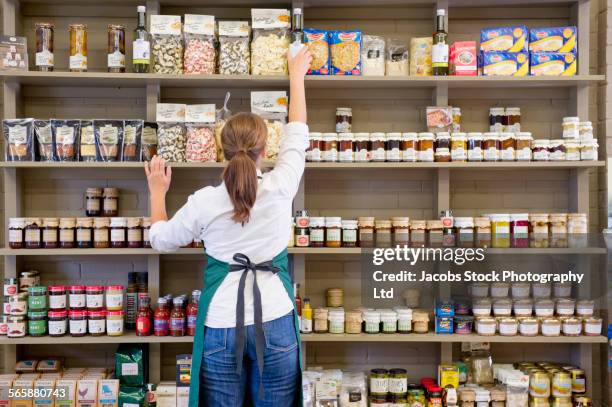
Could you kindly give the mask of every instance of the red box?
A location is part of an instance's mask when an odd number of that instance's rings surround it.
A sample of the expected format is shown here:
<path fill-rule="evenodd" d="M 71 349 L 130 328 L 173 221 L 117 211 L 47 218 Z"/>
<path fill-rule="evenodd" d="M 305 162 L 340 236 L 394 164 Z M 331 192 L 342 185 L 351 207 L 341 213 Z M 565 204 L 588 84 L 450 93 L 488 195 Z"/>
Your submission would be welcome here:
<path fill-rule="evenodd" d="M 463 41 L 461 42 L 455 42 L 451 45 L 449 58 L 450 64 L 450 74 L 458 76 L 477 76 L 477 60 L 476 41 Z"/>

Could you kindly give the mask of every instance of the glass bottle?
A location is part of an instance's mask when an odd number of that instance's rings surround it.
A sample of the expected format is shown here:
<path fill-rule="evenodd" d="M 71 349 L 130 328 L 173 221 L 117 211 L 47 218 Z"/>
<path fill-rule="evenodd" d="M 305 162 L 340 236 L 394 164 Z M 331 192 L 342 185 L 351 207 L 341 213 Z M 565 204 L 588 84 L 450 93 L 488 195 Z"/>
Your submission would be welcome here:
<path fill-rule="evenodd" d="M 108 37 L 107 50 L 107 64 L 108 72 L 113 73 L 125 73 L 125 26 L 119 25 L 109 24 L 107 33 Z"/>
<path fill-rule="evenodd" d="M 87 26 L 83 24 L 71 24 L 69 27 L 69 42 L 70 48 L 69 67 L 71 72 L 87 72 Z"/>
<path fill-rule="evenodd" d="M 168 336 L 169 332 L 169 325 L 170 313 L 167 304 L 167 299 L 162 297 L 163 298 L 158 298 L 158 306 L 154 314 L 154 323 L 153 334 L 156 336 Z"/>
<path fill-rule="evenodd" d="M 126 321 L 125 319 L 126 328 L 132 330 L 136 328 L 136 324 L 137 304 L 138 295 L 137 272 L 128 272 L 128 283 L 126 297 Z"/>
<path fill-rule="evenodd" d="M 186 331 L 188 336 L 195 336 L 196 329 L 197 323 L 197 317 L 199 302 L 201 294 L 201 290 L 193 290 L 191 300 L 188 305 L 186 310 L 187 322 L 187 326 Z"/>
<path fill-rule="evenodd" d="M 296 44 L 302 44 L 304 43 L 303 39 L 304 35 L 303 30 L 303 14 L 301 8 L 294 8 L 293 11 L 292 22 L 291 43 Z"/>
<path fill-rule="evenodd" d="M 438 9 L 436 15 L 436 30 L 433 35 L 432 60 L 433 76 L 447 76 L 449 71 L 448 61 L 449 57 L 449 48 L 447 40 L 448 34 L 446 30 L 446 13 L 444 9 Z"/>
<path fill-rule="evenodd" d="M 150 298 L 148 293 L 139 293 L 138 298 L 139 303 L 137 316 L 136 321 L 136 336 L 150 336 L 152 332 L 152 322 L 153 316 L 152 312 L 150 308 Z"/>
<path fill-rule="evenodd" d="M 170 325 L 169 330 L 170 336 L 185 336 L 185 313 L 183 309 L 182 299 L 181 297 L 177 297 L 173 299 L 173 308 L 170 315 Z"/>
<path fill-rule="evenodd" d="M 133 51 L 133 69 L 135 73 L 148 73 L 150 66 L 150 49 L 149 34 L 146 29 L 146 6 L 137 6 L 138 20 L 138 24 L 134 32 Z"/>
<path fill-rule="evenodd" d="M 36 23 L 36 44 L 35 63 L 37 71 L 47 71 L 45 72 L 53 71 L 54 67 L 54 25 L 50 23 Z"/>

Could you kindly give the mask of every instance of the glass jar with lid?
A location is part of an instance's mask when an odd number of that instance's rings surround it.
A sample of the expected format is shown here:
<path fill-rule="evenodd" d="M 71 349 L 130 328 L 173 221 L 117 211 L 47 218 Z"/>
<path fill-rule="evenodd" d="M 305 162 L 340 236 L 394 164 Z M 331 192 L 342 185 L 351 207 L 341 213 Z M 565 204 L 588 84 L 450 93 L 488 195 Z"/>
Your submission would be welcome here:
<path fill-rule="evenodd" d="M 461 130 L 461 124 L 462 118 L 461 109 L 458 107 L 453 107 L 451 111 L 452 113 L 452 131 L 455 132 L 460 132 Z"/>
<path fill-rule="evenodd" d="M 458 247 L 468 248 L 474 246 L 474 219 L 471 217 L 454 217 L 454 224 L 456 232 L 456 242 Z"/>
<path fill-rule="evenodd" d="M 485 336 L 495 336 L 497 328 L 497 323 L 494 318 L 486 317 L 481 318 L 476 318 L 476 331 L 478 335 Z"/>
<path fill-rule="evenodd" d="M 329 133 L 323 133 L 322 138 L 323 136 L 323 148 L 321 153 L 323 162 L 338 162 L 338 137 L 337 133 L 327 132 Z"/>
<path fill-rule="evenodd" d="M 510 214 L 511 222 L 511 233 L 512 237 L 511 242 L 511 246 L 517 248 L 529 248 L 529 214 L 526 213 L 522 214 Z"/>
<path fill-rule="evenodd" d="M 119 192 L 117 188 L 103 188 L 103 197 L 102 204 L 103 202 L 102 211 L 102 216 L 107 217 L 118 217 L 118 202 Z"/>
<path fill-rule="evenodd" d="M 427 221 L 423 220 L 410 220 L 410 247 L 421 247 L 425 246 L 426 242 Z"/>
<path fill-rule="evenodd" d="M 451 138 L 451 161 L 456 162 L 463 162 L 467 160 L 467 142 L 466 133 L 459 132 L 457 133 L 452 133 Z"/>
<path fill-rule="evenodd" d="M 59 218 L 59 247 L 64 248 L 72 248 L 76 247 L 75 238 L 76 218 Z"/>
<path fill-rule="evenodd" d="M 582 161 L 598 161 L 598 144 L 597 140 L 584 140 L 586 141 L 581 141 L 580 146 L 580 156 Z"/>
<path fill-rule="evenodd" d="M 501 142 L 499 137 L 499 133 L 493 132 L 488 132 L 483 134 L 483 157 L 484 161 L 492 162 L 499 161 L 500 152 L 501 146 Z"/>
<path fill-rule="evenodd" d="M 550 140 L 549 149 L 549 161 L 566 161 L 566 156 L 565 141 L 561 139 Z"/>
<path fill-rule="evenodd" d="M 582 320 L 579 318 L 575 318 L 571 317 L 565 319 L 561 318 L 562 322 L 562 331 L 565 336 L 580 336 L 582 333 Z"/>
<path fill-rule="evenodd" d="M 69 68 L 71 72 L 86 72 L 88 65 L 87 54 L 88 56 L 87 45 L 87 26 L 83 24 L 71 24 L 69 27 Z"/>
<path fill-rule="evenodd" d="M 41 248 L 42 242 L 42 234 L 41 230 L 42 224 L 42 220 L 39 218 L 25 218 L 24 236 L 25 244 L 26 249 L 36 249 Z"/>
<path fill-rule="evenodd" d="M 402 161 L 407 162 L 414 162 L 418 161 L 417 152 L 417 133 L 411 132 L 406 132 L 402 134 L 401 157 Z"/>
<path fill-rule="evenodd" d="M 379 311 L 374 310 L 370 309 L 371 310 L 364 310 L 362 314 L 364 322 L 364 332 L 370 334 L 375 334 L 380 332 L 380 328 L 381 316 Z"/>
<path fill-rule="evenodd" d="M 578 139 L 580 135 L 579 131 L 580 121 L 580 117 L 564 117 L 562 122 L 563 136 L 564 139 Z"/>
<path fill-rule="evenodd" d="M 491 246 L 491 220 L 487 217 L 475 217 L 474 219 L 475 233 L 476 231 L 475 245 L 478 247 L 487 247 Z"/>
<path fill-rule="evenodd" d="M 516 336 L 518 331 L 518 322 L 516 318 L 508 317 L 504 317 L 499 320 L 499 334 L 503 336 Z"/>
<path fill-rule="evenodd" d="M 427 223 L 428 243 L 430 247 L 441 247 L 443 242 L 443 232 L 444 226 L 442 220 L 428 220 Z"/>
<path fill-rule="evenodd" d="M 42 218 L 42 248 L 58 248 L 59 246 L 58 240 L 59 228 L 59 218 Z"/>
<path fill-rule="evenodd" d="M 528 317 L 532 316 L 533 312 L 533 301 L 530 299 L 522 299 L 518 300 L 515 300 L 513 304 L 513 312 L 516 317 Z"/>
<path fill-rule="evenodd" d="M 370 133 L 354 133 L 355 140 L 354 144 L 355 156 L 355 162 L 370 162 Z"/>
<path fill-rule="evenodd" d="M 36 40 L 35 63 L 37 71 L 52 72 L 54 68 L 54 25 L 46 22 L 40 22 L 35 24 L 36 30 Z"/>
<path fill-rule="evenodd" d="M 138 217 L 128 217 L 127 220 L 127 247 L 132 248 L 141 248 L 143 245 L 143 241 L 142 228 L 141 224 L 142 218 Z"/>
<path fill-rule="evenodd" d="M 351 132 L 352 130 L 352 108 L 338 107 L 336 111 L 336 133 Z"/>
<path fill-rule="evenodd" d="M 534 161 L 549 161 L 550 157 L 549 147 L 550 145 L 550 141 L 546 139 L 537 139 L 533 141 L 532 155 Z"/>
<path fill-rule="evenodd" d="M 451 153 L 449 149 L 445 148 L 438 148 L 435 150 L 434 157 L 434 161 L 437 162 L 451 162 Z"/>
<path fill-rule="evenodd" d="M 370 155 L 371 161 L 376 162 L 384 162 L 386 158 L 386 138 L 385 133 L 377 132 L 370 134 Z"/>
<path fill-rule="evenodd" d="M 342 243 L 341 233 L 342 229 L 341 217 L 325 217 L 326 235 L 326 247 L 335 248 L 341 247 Z"/>
<path fill-rule="evenodd" d="M 561 328 L 561 322 L 556 318 L 552 318 L 548 317 L 550 318 L 545 318 L 541 320 L 541 334 L 547 337 L 560 336 Z"/>
<path fill-rule="evenodd" d="M 79 248 L 89 248 L 93 247 L 93 225 L 94 219 L 90 218 L 76 218 L 76 246 Z"/>
<path fill-rule="evenodd" d="M 99 218 L 94 218 L 93 225 L 93 246 L 96 248 L 109 248 L 110 246 L 109 232 L 110 222 L 110 218 L 104 217 Z"/>
<path fill-rule="evenodd" d="M 532 146 L 533 138 L 530 132 L 517 132 L 516 135 L 516 161 L 532 161 Z"/>
<path fill-rule="evenodd" d="M 489 217 L 491 221 L 491 241 L 492 247 L 497 248 L 510 248 L 510 214 L 490 214 Z"/>
<path fill-rule="evenodd" d="M 328 329 L 329 333 L 334 334 L 340 334 L 344 333 L 345 313 L 343 308 L 333 308 L 328 311 L 329 328 Z"/>
<path fill-rule="evenodd" d="M 401 133 L 395 132 L 391 132 L 386 134 L 386 143 L 385 152 L 386 161 L 393 162 L 397 162 L 401 161 L 402 157 L 401 142 L 402 144 L 402 137 Z"/>
<path fill-rule="evenodd" d="M 535 318 L 521 318 L 519 322 L 519 331 L 521 336 L 537 336 L 539 332 L 539 320 Z"/>
<path fill-rule="evenodd" d="M 127 222 L 127 218 L 121 217 L 114 217 L 110 219 L 110 246 L 113 248 L 123 248 L 127 247 L 126 236 Z"/>
<path fill-rule="evenodd" d="M 149 234 L 151 226 L 151 221 L 150 217 L 143 217 L 142 220 L 142 247 L 145 248 L 151 248 L 151 244 L 149 236 Z"/>
<path fill-rule="evenodd" d="M 342 247 L 357 247 L 357 239 L 358 221 L 350 219 L 344 219 L 341 221 L 342 227 Z"/>
<path fill-rule="evenodd" d="M 393 235 L 393 240 L 395 245 L 405 246 L 409 245 L 410 241 L 410 236 L 409 232 L 410 226 L 410 221 L 409 217 L 392 217 Z"/>
<path fill-rule="evenodd" d="M 48 311 L 48 332 L 50 337 L 61 337 L 65 335 L 67 331 L 68 319 L 68 312 L 64 309 L 65 310 Z"/>
<path fill-rule="evenodd" d="M 425 132 L 418 134 L 417 148 L 418 152 L 417 156 L 419 161 L 424 162 L 434 162 L 434 134 L 429 132 Z"/>
<path fill-rule="evenodd" d="M 567 161 L 580 161 L 581 154 L 580 153 L 580 142 L 577 140 L 565 140 L 564 145 L 565 143 L 565 157 Z"/>
<path fill-rule="evenodd" d="M 450 133 L 446 132 L 441 132 L 436 134 L 435 139 L 435 149 L 436 153 L 439 149 L 448 149 L 450 152 L 451 142 L 451 138 Z"/>
<path fill-rule="evenodd" d="M 107 60 L 108 72 L 115 73 L 125 73 L 125 27 L 121 25 L 109 24 L 107 32 L 108 39 L 107 48 Z"/>
<path fill-rule="evenodd" d="M 359 247 L 373 247 L 374 243 L 375 217 L 358 217 L 358 229 Z"/>
<path fill-rule="evenodd" d="M 24 232 L 26 224 L 26 218 L 9 218 L 9 247 L 12 249 L 21 249 L 25 247 L 24 238 Z"/>
<path fill-rule="evenodd" d="M 483 153 L 482 146 L 483 140 L 482 133 L 476 132 L 467 133 L 467 160 L 471 162 L 478 162 L 483 160 Z"/>
<path fill-rule="evenodd" d="M 505 114 L 507 117 L 507 124 L 505 127 L 504 131 L 516 133 L 521 131 L 521 113 L 520 108 L 516 107 L 507 107 Z"/>
<path fill-rule="evenodd" d="M 573 316 L 575 311 L 575 300 L 568 298 L 560 298 L 556 300 L 556 314 L 561 317 Z"/>
<path fill-rule="evenodd" d="M 533 213 L 535 214 L 530 214 L 529 218 L 531 226 L 530 231 L 530 247 L 535 248 L 545 248 L 549 247 L 549 215 L 542 213 Z"/>
<path fill-rule="evenodd" d="M 101 188 L 87 188 L 86 193 L 86 216 L 91 217 L 96 217 L 101 216 L 102 212 L 102 198 L 103 192 Z"/>
<path fill-rule="evenodd" d="M 592 122 L 590 121 L 585 121 L 583 122 L 579 122 L 578 131 L 579 133 L 579 137 L 580 141 L 588 140 L 593 139 L 593 129 Z"/>
<path fill-rule="evenodd" d="M 309 147 L 306 152 L 306 161 L 313 162 L 319 162 L 323 160 L 321 156 L 323 140 L 322 133 L 318 132 L 309 132 Z"/>
<path fill-rule="evenodd" d="M 355 159 L 354 154 L 354 138 L 353 133 L 339 133 L 339 150 L 338 154 L 339 158 L 339 162 L 354 162 Z"/>
<path fill-rule="evenodd" d="M 500 156 L 501 161 L 516 161 L 516 141 L 514 133 L 506 132 L 502 132 L 504 133 L 500 133 L 500 143 L 501 147 Z"/>
<path fill-rule="evenodd" d="M 392 240 L 392 222 L 388 219 L 375 219 L 376 241 L 376 247 L 390 247 Z"/>
<path fill-rule="evenodd" d="M 502 299 L 498 299 L 494 301 L 493 306 L 493 312 L 495 317 L 507 317 L 511 315 L 512 311 L 512 303 L 509 299 L 503 298 Z"/>
<path fill-rule="evenodd" d="M 310 243 L 310 247 L 325 247 L 325 217 L 310 217 L 309 221 Z"/>
<path fill-rule="evenodd" d="M 504 131 L 504 123 L 507 119 L 506 120 L 505 108 L 494 107 L 489 109 L 489 132 L 500 132 Z"/>
<path fill-rule="evenodd" d="M 568 214 L 564 213 L 551 213 L 549 216 L 550 228 L 550 232 L 549 241 L 550 247 L 563 248 L 568 247 L 568 230 L 567 226 L 568 218 Z"/>
<path fill-rule="evenodd" d="M 327 308 L 314 308 L 313 318 L 314 332 L 317 333 L 327 333 L 329 330 L 328 325 L 328 315 L 329 313 Z"/>

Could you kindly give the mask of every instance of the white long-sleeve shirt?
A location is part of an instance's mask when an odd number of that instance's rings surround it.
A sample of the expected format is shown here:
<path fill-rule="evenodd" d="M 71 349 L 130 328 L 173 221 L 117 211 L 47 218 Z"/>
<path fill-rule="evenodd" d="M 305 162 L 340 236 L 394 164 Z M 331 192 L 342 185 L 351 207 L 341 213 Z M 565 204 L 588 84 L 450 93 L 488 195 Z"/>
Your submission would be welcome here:
<path fill-rule="evenodd" d="M 232 264 L 234 253 L 243 253 L 255 263 L 271 260 L 286 248 L 290 237 L 293 198 L 297 192 L 305 164 L 305 151 L 308 146 L 308 127 L 305 123 L 293 122 L 286 125 L 277 161 L 273 170 L 262 175 L 259 182 L 255 204 L 251 210 L 249 222 L 242 226 L 231 219 L 235 211 L 224 183 L 216 187 L 208 186 L 197 191 L 189 197 L 186 204 L 168 221 L 158 221 L 152 225 L 149 236 L 153 249 L 163 252 L 174 251 L 198 238 L 204 242 L 207 254 L 218 260 Z M 217 328 L 235 327 L 238 284 L 242 272 L 230 272 L 213 296 L 206 318 L 206 326 Z M 279 277 L 269 272 L 258 271 L 257 279 L 262 299 L 262 313 L 264 323 L 288 314 L 293 308 L 292 302 L 285 290 Z M 254 324 L 252 287 L 254 277 L 249 272 L 245 287 L 245 325 Z"/>

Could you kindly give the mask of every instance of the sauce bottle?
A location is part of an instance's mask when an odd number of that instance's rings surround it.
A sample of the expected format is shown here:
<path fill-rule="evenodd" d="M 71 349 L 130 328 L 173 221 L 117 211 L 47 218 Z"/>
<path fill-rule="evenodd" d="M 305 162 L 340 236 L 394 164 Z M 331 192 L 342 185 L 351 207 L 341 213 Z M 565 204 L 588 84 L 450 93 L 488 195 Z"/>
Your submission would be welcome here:
<path fill-rule="evenodd" d="M 301 313 L 302 311 L 300 328 L 302 333 L 312 333 L 312 310 L 309 298 L 304 298 L 304 302 Z"/>
<path fill-rule="evenodd" d="M 436 13 L 436 31 L 433 35 L 432 60 L 433 76 L 447 76 L 449 73 L 449 47 L 447 39 L 448 35 L 446 28 L 446 13 L 445 9 L 438 9 Z"/>
<path fill-rule="evenodd" d="M 154 314 L 154 323 L 153 334 L 156 336 L 168 336 L 169 332 L 170 314 L 167 304 L 168 304 L 167 298 L 159 298 L 157 302 L 158 306 Z"/>
<path fill-rule="evenodd" d="M 201 294 L 201 290 L 192 290 L 192 299 L 189 303 L 187 307 L 186 313 L 187 317 L 187 327 L 186 331 L 188 336 L 195 336 L 196 328 L 197 315 L 198 311 L 198 306 Z"/>
<path fill-rule="evenodd" d="M 186 315 L 183 309 L 183 301 L 181 297 L 177 297 L 173 299 L 173 308 L 170 315 L 170 325 L 169 330 L 170 336 L 185 336 L 185 324 L 186 326 L 185 319 Z"/>
<path fill-rule="evenodd" d="M 150 298 L 147 293 L 138 293 L 138 301 L 139 303 L 137 316 L 136 321 L 136 336 L 150 336 L 152 332 L 152 312 L 150 308 Z"/>

